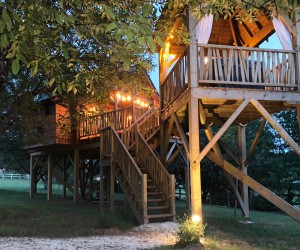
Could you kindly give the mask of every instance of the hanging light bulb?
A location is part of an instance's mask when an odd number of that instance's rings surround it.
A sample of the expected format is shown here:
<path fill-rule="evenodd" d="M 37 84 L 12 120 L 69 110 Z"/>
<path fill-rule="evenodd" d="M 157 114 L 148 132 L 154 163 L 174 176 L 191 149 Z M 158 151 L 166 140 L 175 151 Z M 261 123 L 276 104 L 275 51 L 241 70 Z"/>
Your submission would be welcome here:
<path fill-rule="evenodd" d="M 119 93 L 117 93 L 116 96 L 119 100 L 121 98 L 121 94 Z"/>
<path fill-rule="evenodd" d="M 129 101 L 131 100 L 131 96 L 127 96 L 126 100 L 127 98 L 127 101 Z"/>
<path fill-rule="evenodd" d="M 125 96 L 122 96 L 122 101 L 126 101 L 127 100 Z"/>

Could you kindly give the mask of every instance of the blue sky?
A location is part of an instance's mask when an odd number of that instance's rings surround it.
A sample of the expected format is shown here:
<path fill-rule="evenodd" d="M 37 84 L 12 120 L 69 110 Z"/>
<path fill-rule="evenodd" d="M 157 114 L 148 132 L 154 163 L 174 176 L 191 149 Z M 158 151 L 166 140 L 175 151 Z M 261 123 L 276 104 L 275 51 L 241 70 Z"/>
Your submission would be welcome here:
<path fill-rule="evenodd" d="M 280 43 L 276 34 L 275 32 L 275 34 L 271 36 L 268 40 L 269 41 L 266 41 L 260 45 L 260 48 L 280 49 L 282 49 L 282 47 Z M 156 52 L 154 59 L 154 61 L 156 65 L 155 69 L 149 74 L 152 81 L 157 89 L 159 89 L 159 77 L 158 60 L 158 55 Z"/>

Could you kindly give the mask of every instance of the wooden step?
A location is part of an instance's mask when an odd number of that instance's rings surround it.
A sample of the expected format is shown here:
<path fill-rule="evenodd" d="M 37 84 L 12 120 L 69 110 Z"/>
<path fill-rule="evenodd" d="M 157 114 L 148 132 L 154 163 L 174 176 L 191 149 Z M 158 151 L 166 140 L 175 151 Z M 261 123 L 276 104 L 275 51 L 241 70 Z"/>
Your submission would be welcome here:
<path fill-rule="evenodd" d="M 148 211 L 149 210 L 159 210 L 168 209 L 171 207 L 167 206 L 155 206 L 151 207 L 146 207 Z"/>
<path fill-rule="evenodd" d="M 155 195 L 160 195 L 163 193 L 159 191 L 155 191 L 157 192 L 148 192 L 147 194 L 152 196 Z"/>
<path fill-rule="evenodd" d="M 176 215 L 170 214 L 157 214 L 153 215 L 148 215 L 145 217 L 149 219 L 160 218 L 173 217 Z"/>
<path fill-rule="evenodd" d="M 166 200 L 162 198 L 160 199 L 148 199 L 147 202 L 161 202 Z"/>

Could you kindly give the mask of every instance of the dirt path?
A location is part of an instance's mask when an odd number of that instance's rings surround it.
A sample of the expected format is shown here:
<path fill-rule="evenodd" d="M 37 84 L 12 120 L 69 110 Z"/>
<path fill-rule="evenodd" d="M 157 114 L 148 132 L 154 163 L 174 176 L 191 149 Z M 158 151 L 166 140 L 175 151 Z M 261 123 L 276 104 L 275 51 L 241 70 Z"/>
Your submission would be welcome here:
<path fill-rule="evenodd" d="M 96 249 L 100 250 L 109 249 L 119 250 L 124 249 L 129 250 L 151 248 L 161 246 L 173 245 L 176 240 L 175 236 L 177 228 L 177 224 L 172 222 L 166 222 L 164 223 L 153 223 L 136 227 L 131 230 L 124 233 L 112 233 L 112 235 L 98 236 L 89 237 L 52 239 L 48 238 L 30 238 L 26 237 L 24 238 L 8 237 L 0 238 L 0 249 L 27 249 L 25 250 L 40 249 L 51 250 L 57 249 L 59 250 Z"/>

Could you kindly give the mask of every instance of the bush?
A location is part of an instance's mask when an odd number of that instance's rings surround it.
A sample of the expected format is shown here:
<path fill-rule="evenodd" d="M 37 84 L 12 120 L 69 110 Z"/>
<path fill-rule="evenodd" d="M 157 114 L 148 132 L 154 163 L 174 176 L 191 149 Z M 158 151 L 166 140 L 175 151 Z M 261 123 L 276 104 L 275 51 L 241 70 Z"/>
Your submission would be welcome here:
<path fill-rule="evenodd" d="M 193 243 L 199 243 L 202 236 L 204 236 L 204 233 L 206 225 L 205 225 L 191 221 L 193 220 L 188 216 L 184 215 L 184 217 L 178 220 L 179 225 L 177 233 L 177 245 L 187 245 Z"/>

